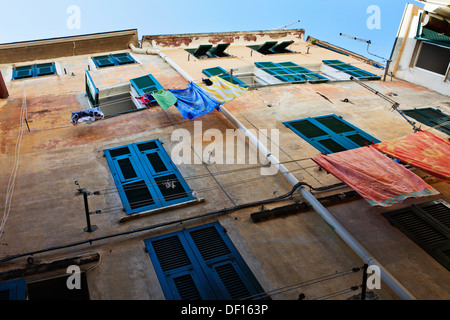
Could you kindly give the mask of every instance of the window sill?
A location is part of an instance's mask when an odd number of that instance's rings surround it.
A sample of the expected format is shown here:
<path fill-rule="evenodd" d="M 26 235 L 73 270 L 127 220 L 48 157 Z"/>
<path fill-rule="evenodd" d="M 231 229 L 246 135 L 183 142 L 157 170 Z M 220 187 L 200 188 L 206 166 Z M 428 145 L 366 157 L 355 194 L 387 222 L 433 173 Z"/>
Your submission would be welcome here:
<path fill-rule="evenodd" d="M 196 199 L 164 207 L 146 211 L 128 215 L 123 217 L 118 221 L 121 222 L 119 223 L 124 222 L 138 218 L 149 216 L 154 214 L 174 209 L 176 209 L 187 206 L 201 203 L 205 201 L 203 198 L 196 198 Z"/>

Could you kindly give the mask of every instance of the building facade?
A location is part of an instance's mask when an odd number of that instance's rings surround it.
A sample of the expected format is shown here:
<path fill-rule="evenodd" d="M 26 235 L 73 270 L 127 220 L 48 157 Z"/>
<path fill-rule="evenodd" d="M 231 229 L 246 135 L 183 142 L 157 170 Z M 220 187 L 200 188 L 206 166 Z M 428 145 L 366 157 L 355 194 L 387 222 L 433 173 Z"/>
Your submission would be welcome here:
<path fill-rule="evenodd" d="M 1 151 L 0 191 L 5 197 L 0 243 L 0 291 L 12 298 L 14 292 L 29 299 L 54 298 L 58 287 L 68 297 L 98 300 L 258 299 L 288 300 L 305 299 L 349 299 L 360 294 L 365 264 L 381 268 L 381 285 L 371 290 L 377 299 L 449 299 L 450 292 L 448 267 L 392 224 L 383 214 L 434 200 L 449 205 L 449 184 L 415 168 L 408 168 L 438 191 L 438 195 L 407 199 L 390 207 L 374 207 L 334 176 L 324 171 L 310 158 L 413 134 L 411 123 L 388 101 L 395 100 L 401 109 L 432 108 L 450 114 L 449 96 L 395 77 L 383 78 L 384 70 L 370 60 L 316 39 L 305 40 L 303 29 L 290 30 L 145 36 L 140 41 L 136 30 L 0 45 L 0 69 L 9 95 L 0 101 Z M 246 92 L 197 118 L 187 120 L 180 111 L 180 104 L 163 108 L 151 95 L 165 89 L 182 90 L 193 84 L 203 85 L 216 76 L 244 88 Z M 321 120 L 349 128 L 354 140 L 333 133 L 310 135 Z M 80 270 L 82 290 L 65 290 L 69 270 Z M 421 124 L 421 128 L 447 140 L 449 135 L 438 126 Z M 93 108 L 102 111 L 101 119 L 82 113 Z M 73 114 L 84 116 L 88 121 L 74 121 Z M 382 98 L 362 85 L 370 86 Z"/>

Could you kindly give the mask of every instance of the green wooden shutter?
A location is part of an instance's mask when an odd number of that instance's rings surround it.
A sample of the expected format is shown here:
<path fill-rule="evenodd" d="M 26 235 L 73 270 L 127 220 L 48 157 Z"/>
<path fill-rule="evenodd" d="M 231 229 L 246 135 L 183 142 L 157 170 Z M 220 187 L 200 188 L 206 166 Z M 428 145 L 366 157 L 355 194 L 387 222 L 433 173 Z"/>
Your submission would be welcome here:
<path fill-rule="evenodd" d="M 428 126 L 432 127 L 436 127 L 436 129 L 441 131 L 450 135 L 450 116 L 444 113 L 439 110 L 431 108 L 422 108 L 420 109 L 416 109 L 402 110 L 403 113 L 412 118 Z"/>
<path fill-rule="evenodd" d="M 121 53 L 119 54 L 113 54 L 112 56 L 113 58 L 119 65 L 136 63 L 137 62 L 133 59 L 129 53 Z"/>
<path fill-rule="evenodd" d="M 204 69 L 203 68 L 202 73 L 209 77 L 216 76 L 217 76 L 229 82 L 230 82 L 231 78 L 231 76 L 229 72 L 228 72 L 224 69 L 220 67 L 213 67 L 211 68 Z M 233 77 L 233 79 L 232 83 L 236 85 L 238 85 L 245 88 L 249 86 L 248 85 L 236 77 Z"/>
<path fill-rule="evenodd" d="M 309 83 L 320 83 L 327 82 L 330 80 L 329 79 L 320 74 L 319 74 L 308 69 L 291 62 L 283 62 L 278 64 L 280 65 L 287 68 L 292 71 L 292 73 L 303 76 L 307 79 Z"/>
<path fill-rule="evenodd" d="M 446 268 L 450 271 L 450 205 L 442 200 L 436 200 L 390 212 L 383 214 L 391 224 L 395 226 Z"/>
<path fill-rule="evenodd" d="M 340 71 L 342 71 L 358 79 L 363 80 L 379 80 L 381 77 L 369 72 L 343 62 L 339 60 L 323 60 L 323 63 Z"/>
<path fill-rule="evenodd" d="M 130 81 L 132 85 L 136 91 L 140 96 L 144 96 L 147 94 L 151 94 L 158 91 L 158 90 L 162 90 L 164 89 L 160 83 L 150 74 L 147 75 L 132 79 Z"/>

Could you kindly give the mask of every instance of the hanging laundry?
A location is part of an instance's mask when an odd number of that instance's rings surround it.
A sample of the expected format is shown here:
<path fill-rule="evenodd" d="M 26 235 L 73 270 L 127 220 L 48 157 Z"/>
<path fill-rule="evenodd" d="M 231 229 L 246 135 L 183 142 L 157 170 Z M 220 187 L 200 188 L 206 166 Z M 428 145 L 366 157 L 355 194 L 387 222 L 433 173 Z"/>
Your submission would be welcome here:
<path fill-rule="evenodd" d="M 362 147 L 327 155 L 312 158 L 319 166 L 339 179 L 355 190 L 359 194 L 372 206 L 390 206 L 401 202 L 406 199 L 411 197 L 415 198 L 439 194 L 439 192 L 433 188 L 416 175 L 393 160 L 387 157 L 370 145 L 371 146 Z"/>
<path fill-rule="evenodd" d="M 89 124 L 96 120 L 105 118 L 103 113 L 99 107 L 95 107 L 97 108 L 93 108 L 84 110 L 78 112 L 72 113 L 71 118 L 71 122 L 75 127 L 78 123 L 82 122 L 86 122 Z"/>
<path fill-rule="evenodd" d="M 159 90 L 159 91 L 152 93 L 153 97 L 157 102 L 161 108 L 165 110 L 166 109 L 173 105 L 177 102 L 177 99 L 175 95 L 171 92 L 167 90 Z"/>
<path fill-rule="evenodd" d="M 232 100 L 244 94 L 247 90 L 247 89 L 231 83 L 217 76 L 213 76 L 209 78 L 209 82 L 205 81 L 205 84 L 199 84 L 200 89 L 201 88 L 213 97 L 219 102 L 224 103 Z"/>
<path fill-rule="evenodd" d="M 220 105 L 222 104 L 207 94 L 196 84 L 190 82 L 188 88 L 184 89 L 167 89 L 178 99 L 175 105 L 182 115 L 183 117 L 191 120 L 197 117 L 208 113 L 215 109 L 220 110 Z"/>
<path fill-rule="evenodd" d="M 450 142 L 427 131 L 420 131 L 415 133 L 402 137 L 379 143 L 374 145 L 374 148 L 390 156 L 430 174 L 431 175 L 450 183 Z"/>

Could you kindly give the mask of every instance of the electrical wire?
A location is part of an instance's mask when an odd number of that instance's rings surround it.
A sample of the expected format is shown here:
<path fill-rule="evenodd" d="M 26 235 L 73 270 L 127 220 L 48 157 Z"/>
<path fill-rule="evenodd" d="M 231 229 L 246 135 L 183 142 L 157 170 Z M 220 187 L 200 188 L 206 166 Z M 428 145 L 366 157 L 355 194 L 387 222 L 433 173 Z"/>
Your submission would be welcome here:
<path fill-rule="evenodd" d="M 22 139 L 23 133 L 25 129 L 24 123 L 27 116 L 26 94 L 26 90 L 24 87 L 23 99 L 21 108 L 20 112 L 19 129 L 19 133 L 16 141 L 15 150 L 14 162 L 11 174 L 9 180 L 7 189 L 6 196 L 4 211 L 1 224 L 0 225 L 0 238 L 4 231 L 7 220 L 10 212 L 12 199 L 14 191 L 15 183 L 16 178 L 20 161 L 20 147 Z"/>

